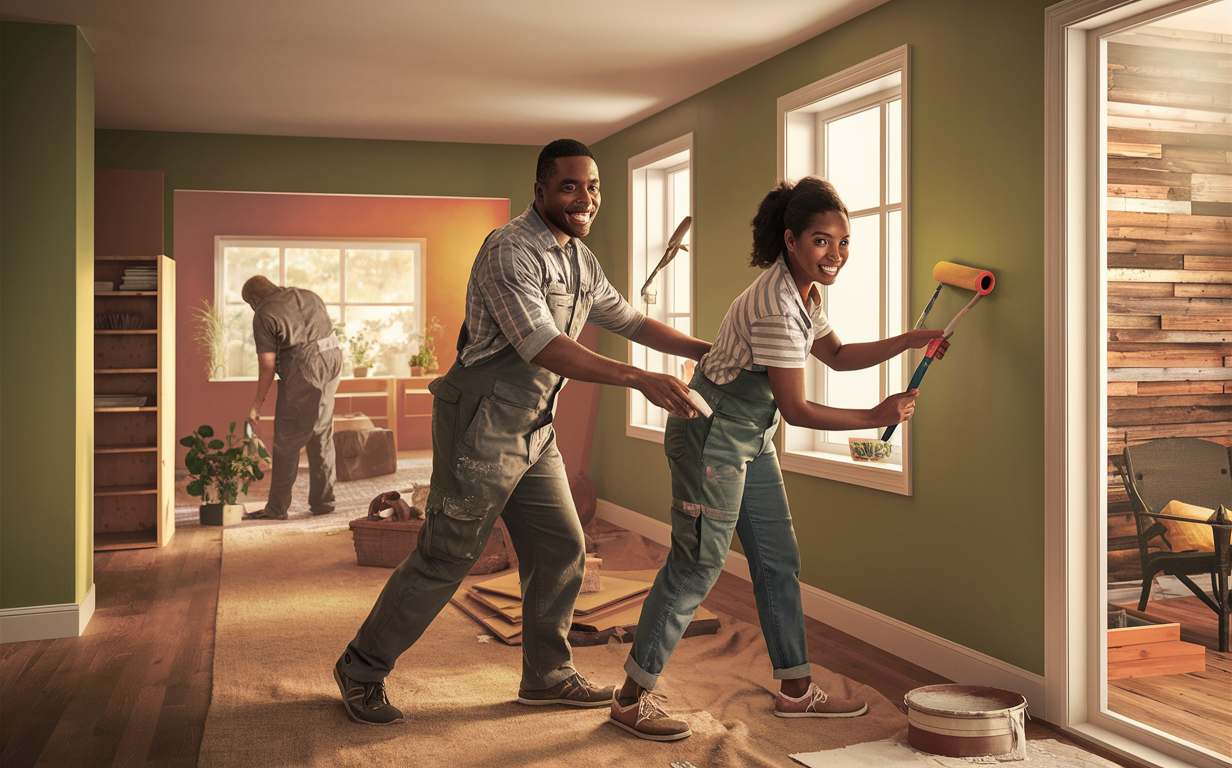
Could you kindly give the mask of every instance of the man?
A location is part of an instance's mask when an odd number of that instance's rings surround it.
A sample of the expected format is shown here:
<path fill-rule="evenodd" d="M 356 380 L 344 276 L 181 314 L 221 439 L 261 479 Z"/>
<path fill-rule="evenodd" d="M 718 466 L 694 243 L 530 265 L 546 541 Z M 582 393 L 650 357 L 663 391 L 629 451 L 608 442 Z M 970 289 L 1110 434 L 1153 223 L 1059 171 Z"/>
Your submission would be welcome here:
<path fill-rule="evenodd" d="M 477 255 L 468 284 L 465 322 L 459 340 L 459 359 L 443 378 L 433 380 L 433 471 L 426 515 L 416 549 L 393 573 L 369 615 L 334 667 L 334 674 L 350 717 L 358 723 L 381 725 L 402 721 L 402 712 L 388 702 L 384 682 L 398 657 L 412 645 L 453 595 L 485 545 L 497 518 L 502 515 L 518 556 L 523 599 L 523 667 L 518 702 L 533 705 L 609 706 L 615 689 L 592 684 L 575 671 L 567 636 L 583 573 L 584 540 L 551 424 L 555 397 L 565 378 L 637 388 L 653 403 L 681 416 L 695 416 L 686 385 L 674 376 L 650 373 L 598 355 L 574 341 L 587 321 L 662 352 L 699 359 L 711 346 L 642 315 L 627 303 L 605 277 L 595 256 L 578 239 L 588 234 L 600 203 L 598 169 L 587 146 L 564 138 L 547 145 L 540 154 L 534 188 L 535 202 L 520 216 L 490 234 Z"/>
<path fill-rule="evenodd" d="M 275 412 L 271 488 L 265 508 L 245 515 L 245 519 L 287 519 L 301 451 L 307 445 L 310 480 L 308 504 L 313 515 L 329 514 L 334 510 L 335 456 L 333 442 L 334 397 L 342 370 L 342 353 L 323 300 L 311 291 L 292 287 L 280 288 L 260 274 L 245 281 L 240 295 L 254 310 L 253 327 L 258 363 L 257 391 L 247 419 L 255 426 L 276 371 L 280 379 Z"/>

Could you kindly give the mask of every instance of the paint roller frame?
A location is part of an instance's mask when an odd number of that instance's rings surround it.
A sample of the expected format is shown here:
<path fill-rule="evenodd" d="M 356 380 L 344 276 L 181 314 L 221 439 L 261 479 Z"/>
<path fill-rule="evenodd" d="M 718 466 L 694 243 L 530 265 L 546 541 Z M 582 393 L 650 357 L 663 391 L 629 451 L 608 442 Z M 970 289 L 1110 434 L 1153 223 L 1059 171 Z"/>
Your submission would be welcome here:
<path fill-rule="evenodd" d="M 935 340 L 928 345 L 925 356 L 918 365 L 907 388 L 907 392 L 918 387 L 928 369 L 942 341 L 949 339 L 958 323 L 966 313 L 995 288 L 995 276 L 992 272 L 950 262 L 941 261 L 934 266 L 933 277 L 939 283 L 932 296 L 916 324 L 915 329 L 921 328 L 935 301 L 943 285 L 947 284 L 962 289 L 974 291 L 976 295 L 953 318 L 943 330 L 941 339 Z M 890 425 L 884 432 L 880 440 L 888 441 L 896 429 L 897 425 Z"/>

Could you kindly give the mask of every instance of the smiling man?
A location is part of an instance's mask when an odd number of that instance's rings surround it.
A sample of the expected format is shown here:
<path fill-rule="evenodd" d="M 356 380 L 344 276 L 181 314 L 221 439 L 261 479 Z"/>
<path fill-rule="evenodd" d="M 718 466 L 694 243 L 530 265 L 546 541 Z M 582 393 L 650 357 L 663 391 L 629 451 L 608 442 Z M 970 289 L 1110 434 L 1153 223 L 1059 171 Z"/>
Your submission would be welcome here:
<path fill-rule="evenodd" d="M 388 701 L 384 682 L 398 657 L 415 642 L 456 591 L 487 542 L 497 518 L 503 516 L 518 558 L 523 597 L 522 676 L 517 701 L 530 705 L 608 706 L 615 688 L 593 685 L 575 670 L 567 637 L 583 573 L 584 538 L 552 427 L 555 398 L 566 378 L 637 388 L 654 404 L 682 417 L 695 416 L 685 383 L 670 375 L 651 373 L 595 354 L 575 341 L 586 321 L 659 351 L 699 360 L 711 346 L 638 313 L 607 280 L 595 255 L 578 239 L 588 234 L 601 201 L 598 169 L 586 145 L 562 138 L 543 148 L 538 161 L 533 203 L 523 214 L 489 234 L 476 257 L 467 288 L 465 321 L 458 343 L 458 360 L 444 376 L 433 381 L 433 469 L 424 525 L 413 553 L 395 570 L 367 618 L 333 670 L 349 716 L 358 723 L 381 725 L 403 721 L 403 713 Z"/>

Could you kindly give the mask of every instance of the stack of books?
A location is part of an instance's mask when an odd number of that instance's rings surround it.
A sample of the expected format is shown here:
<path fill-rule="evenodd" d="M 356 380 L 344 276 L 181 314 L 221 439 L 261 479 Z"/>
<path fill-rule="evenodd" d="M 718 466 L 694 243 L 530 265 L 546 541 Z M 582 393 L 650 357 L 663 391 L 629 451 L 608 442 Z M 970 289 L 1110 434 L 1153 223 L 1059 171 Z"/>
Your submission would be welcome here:
<path fill-rule="evenodd" d="M 114 282 L 98 281 L 94 281 L 94 292 L 98 293 L 101 292 L 110 292 L 114 290 Z"/>
<path fill-rule="evenodd" d="M 158 284 L 158 271 L 156 266 L 148 267 L 130 267 L 125 269 L 123 280 L 120 286 L 120 290 L 137 291 L 150 291 L 157 290 Z"/>

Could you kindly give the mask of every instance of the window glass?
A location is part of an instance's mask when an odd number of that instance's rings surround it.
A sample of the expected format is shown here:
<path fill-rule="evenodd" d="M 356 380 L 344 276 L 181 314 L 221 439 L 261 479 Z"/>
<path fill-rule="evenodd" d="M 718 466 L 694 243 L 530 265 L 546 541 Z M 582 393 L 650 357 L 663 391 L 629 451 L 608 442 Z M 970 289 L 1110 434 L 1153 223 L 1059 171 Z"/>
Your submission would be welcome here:
<path fill-rule="evenodd" d="M 835 186 L 849 210 L 854 211 L 877 207 L 881 202 L 880 173 L 881 111 L 878 106 L 839 119 L 828 121 L 826 125 L 825 148 L 826 176 Z"/>
<path fill-rule="evenodd" d="M 258 275 L 264 276 L 276 284 L 280 284 L 280 256 L 278 247 L 225 247 L 224 254 L 226 269 L 224 300 L 228 303 L 243 303 L 241 292 L 243 284 L 251 277 Z"/>
<path fill-rule="evenodd" d="M 415 261 L 415 252 L 407 250 L 353 250 L 348 250 L 346 277 L 348 302 L 388 303 L 402 301 L 408 292 L 413 292 L 417 280 Z"/>
<path fill-rule="evenodd" d="M 893 99 L 886 104 L 887 116 L 886 142 L 887 176 L 886 203 L 891 205 L 901 203 L 902 175 L 902 130 L 901 99 Z"/>
<path fill-rule="evenodd" d="M 285 252 L 286 264 L 286 285 L 313 291 L 326 302 L 340 302 L 340 273 L 341 251 L 337 249 L 309 248 L 286 248 Z"/>

